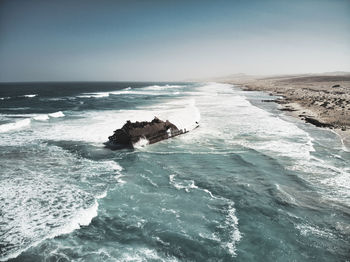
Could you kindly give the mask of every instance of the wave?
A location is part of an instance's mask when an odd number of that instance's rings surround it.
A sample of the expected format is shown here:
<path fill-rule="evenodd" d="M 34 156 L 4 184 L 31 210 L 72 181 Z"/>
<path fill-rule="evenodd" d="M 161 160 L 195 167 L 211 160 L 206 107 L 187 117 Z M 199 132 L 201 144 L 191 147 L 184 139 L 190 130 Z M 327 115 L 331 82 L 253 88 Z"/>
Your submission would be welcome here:
<path fill-rule="evenodd" d="M 219 226 L 222 230 L 223 237 L 215 234 L 210 236 L 206 235 L 200 235 L 201 237 L 217 241 L 221 241 L 221 246 L 226 249 L 231 256 L 236 256 L 236 243 L 240 241 L 242 237 L 238 227 L 238 218 L 236 215 L 236 211 L 234 207 L 234 202 L 231 200 L 220 196 L 216 197 L 210 190 L 203 188 L 199 187 L 195 184 L 194 180 L 180 179 L 176 179 L 176 174 L 170 174 L 169 177 L 169 184 L 173 186 L 178 190 L 183 190 L 187 193 L 201 192 L 208 194 L 213 201 L 218 201 L 222 204 L 223 202 L 225 207 L 222 211 L 225 215 L 223 222 Z"/>
<path fill-rule="evenodd" d="M 198 100 L 201 106 L 212 121 L 215 121 L 214 117 L 223 119 L 215 127 L 208 123 L 213 134 L 217 135 L 225 139 L 227 143 L 238 144 L 248 148 L 251 148 L 273 157 L 288 157 L 291 159 L 305 160 L 310 158 L 310 153 L 314 151 L 313 140 L 307 132 L 299 128 L 297 124 L 286 120 L 252 104 L 243 91 L 238 91 L 234 89 L 232 85 L 210 83 L 198 89 L 203 93 Z M 213 100 L 213 96 L 219 97 Z"/>
<path fill-rule="evenodd" d="M 335 237 L 332 232 L 330 232 L 327 230 L 322 229 L 315 225 L 301 224 L 296 224 L 295 227 L 297 229 L 300 231 L 301 235 L 306 236 L 313 235 L 319 237 L 325 237 L 328 239 L 333 238 Z"/>
<path fill-rule="evenodd" d="M 133 90 L 122 90 L 120 91 L 113 91 L 109 93 L 112 95 L 162 95 L 162 93 L 158 92 L 152 92 L 145 90 L 147 91 Z"/>
<path fill-rule="evenodd" d="M 0 125 L 0 133 L 11 131 L 23 128 L 24 127 L 29 126 L 31 122 L 31 119 L 24 119 L 13 123 L 9 123 Z"/>
<path fill-rule="evenodd" d="M 64 117 L 65 116 L 63 112 L 62 111 L 58 111 L 58 112 L 48 114 L 49 116 L 55 118 Z"/>
<path fill-rule="evenodd" d="M 32 120 L 41 121 L 46 121 L 50 119 L 51 118 L 58 118 L 63 117 L 65 116 L 63 112 L 62 111 L 58 111 L 58 112 L 48 114 L 32 115 L 16 115 L 23 117 L 28 117 L 27 118 L 16 121 L 17 122 L 8 123 L 0 125 L 0 133 L 4 133 L 7 132 L 21 129 L 30 126 Z"/>
<path fill-rule="evenodd" d="M 180 88 L 184 86 L 176 85 L 167 85 L 163 86 L 153 85 L 154 86 L 150 86 L 142 88 L 134 89 L 130 87 L 121 90 L 106 92 L 102 92 L 84 93 L 76 97 L 81 98 L 103 98 L 108 97 L 111 95 L 164 95 L 164 93 L 160 92 L 151 92 L 154 91 L 170 90 L 173 91 L 170 89 Z M 173 94 L 180 94 L 177 92 L 173 92 Z"/>
<path fill-rule="evenodd" d="M 229 229 L 230 235 L 229 234 L 229 239 L 224 245 L 232 256 L 236 256 L 236 242 L 240 241 L 242 236 L 238 228 L 238 219 L 236 215 L 235 214 L 236 211 L 234 207 L 233 208 L 233 203 L 230 203 L 228 207 L 225 222 L 227 229 Z"/>
<path fill-rule="evenodd" d="M 12 97 L 0 97 L 0 100 L 7 100 L 11 98 Z"/>
<path fill-rule="evenodd" d="M 18 97 L 32 98 L 38 96 L 38 94 L 29 94 L 20 96 Z M 0 97 L 0 100 L 6 100 L 11 99 L 11 97 Z"/>
<path fill-rule="evenodd" d="M 140 138 L 137 142 L 133 144 L 133 147 L 139 149 L 143 147 L 144 147 L 149 144 L 149 141 L 145 138 Z"/>
<path fill-rule="evenodd" d="M 33 116 L 32 118 L 37 121 L 46 121 L 50 119 L 51 118 L 60 118 L 65 116 L 65 114 L 61 111 L 56 112 L 47 114 L 42 114 Z"/>
<path fill-rule="evenodd" d="M 29 94 L 27 95 L 23 95 L 23 97 L 30 98 L 32 98 L 38 96 L 38 94 Z"/>
<path fill-rule="evenodd" d="M 27 110 L 31 108 L 29 107 L 10 107 L 8 108 L 3 108 L 1 109 L 5 110 L 3 109 L 12 111 Z"/>
<path fill-rule="evenodd" d="M 343 137 L 337 132 L 331 129 L 329 131 L 333 133 L 337 136 L 338 136 L 342 146 L 342 150 L 346 152 L 350 152 L 350 148 L 346 148 L 348 147 L 345 145 Z"/>
<path fill-rule="evenodd" d="M 176 181 L 175 177 L 177 176 L 174 174 L 173 174 L 169 176 L 169 183 L 172 185 L 178 190 L 184 189 L 185 191 L 185 192 L 189 193 L 191 189 L 198 189 L 198 186 L 196 186 L 193 180 L 190 180 Z"/>
<path fill-rule="evenodd" d="M 40 121 L 44 121 L 49 120 L 49 116 L 46 114 L 42 114 L 44 115 L 38 115 L 33 117 L 34 120 Z"/>
<path fill-rule="evenodd" d="M 14 252 L 3 257 L 0 257 L 0 261 L 6 261 L 18 257 L 22 253 L 29 249 L 29 248 L 34 247 L 38 245 L 45 240 L 54 238 L 58 236 L 71 233 L 77 229 L 81 228 L 81 226 L 88 226 L 91 222 L 93 218 L 97 216 L 98 212 L 98 203 L 96 199 L 95 202 L 90 208 L 79 210 L 75 215 L 71 220 L 71 221 L 64 225 L 55 229 L 48 235 L 43 238 L 32 243 L 28 246 L 20 249 Z M 98 199 L 104 197 L 108 194 L 104 194 L 96 198 Z"/>
<path fill-rule="evenodd" d="M 64 234 L 68 234 L 81 227 L 89 225 L 94 217 L 98 215 L 99 200 L 107 196 L 108 184 L 114 182 L 114 171 L 119 172 L 123 168 L 113 161 L 95 161 L 84 159 L 80 159 L 59 147 L 42 144 L 24 147 L 19 151 L 15 149 L 10 150 L 22 156 L 23 161 L 17 162 L 9 155 L 3 154 L 2 165 L 3 171 L 2 181 L 5 186 L 0 191 L 0 199 L 6 199 L 0 202 L 0 210 L 2 210 L 2 251 L 0 255 L 0 261 L 16 257 L 29 248 L 36 246 L 44 241 Z M 54 166 L 58 168 L 53 172 L 48 172 Z M 12 169 L 16 164 L 16 170 Z M 81 181 L 84 181 L 82 186 Z"/>
<path fill-rule="evenodd" d="M 105 161 L 104 163 L 110 166 L 113 170 L 118 171 L 122 171 L 123 169 L 119 164 L 114 161 Z"/>
<path fill-rule="evenodd" d="M 171 85 L 165 84 L 167 85 L 161 85 L 163 86 L 158 85 L 154 85 L 145 87 L 142 89 L 151 90 L 157 90 L 155 91 L 162 90 L 166 90 L 171 89 L 182 88 L 185 86 L 181 85 Z"/>
<path fill-rule="evenodd" d="M 120 184 L 124 184 L 127 182 L 121 179 L 121 178 L 125 176 L 122 174 L 118 174 L 114 177 L 116 181 Z"/>
<path fill-rule="evenodd" d="M 80 98 L 100 98 L 107 97 L 109 96 L 109 92 L 97 92 L 95 93 L 83 93 L 83 94 L 76 97 Z"/>

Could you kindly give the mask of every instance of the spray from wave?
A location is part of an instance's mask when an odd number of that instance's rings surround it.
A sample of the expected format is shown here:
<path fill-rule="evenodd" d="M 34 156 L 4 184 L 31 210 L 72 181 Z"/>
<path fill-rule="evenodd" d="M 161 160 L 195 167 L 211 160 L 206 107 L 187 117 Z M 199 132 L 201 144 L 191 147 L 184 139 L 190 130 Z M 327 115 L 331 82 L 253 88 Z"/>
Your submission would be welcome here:
<path fill-rule="evenodd" d="M 0 133 L 11 131 L 23 128 L 29 126 L 31 122 L 31 119 L 24 119 L 13 123 L 9 123 L 0 125 Z"/>

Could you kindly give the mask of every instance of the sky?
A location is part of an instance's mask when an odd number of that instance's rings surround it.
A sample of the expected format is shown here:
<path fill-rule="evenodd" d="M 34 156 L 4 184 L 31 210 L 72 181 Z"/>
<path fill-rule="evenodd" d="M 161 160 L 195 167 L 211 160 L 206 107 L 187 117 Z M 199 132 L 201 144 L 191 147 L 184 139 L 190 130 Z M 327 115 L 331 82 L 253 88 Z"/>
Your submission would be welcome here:
<path fill-rule="evenodd" d="M 223 76 L 237 73 L 256 74 L 274 74 L 315 73 L 337 71 L 350 71 L 350 0 L 196 0 L 98 0 L 0 0 L 0 82 L 41 81 L 179 81 L 187 79 Z"/>

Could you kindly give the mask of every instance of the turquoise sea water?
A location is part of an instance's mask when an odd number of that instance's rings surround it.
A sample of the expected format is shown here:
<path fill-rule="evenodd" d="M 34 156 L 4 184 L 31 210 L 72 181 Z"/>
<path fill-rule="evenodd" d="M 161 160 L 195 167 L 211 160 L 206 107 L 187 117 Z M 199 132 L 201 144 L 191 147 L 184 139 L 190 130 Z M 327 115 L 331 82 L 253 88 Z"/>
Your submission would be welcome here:
<path fill-rule="evenodd" d="M 350 261 L 350 154 L 337 135 L 328 130 L 319 129 L 287 116 L 277 110 L 277 104 L 260 102 L 268 95 L 257 92 L 246 92 L 230 85 L 214 83 L 52 83 L 0 84 L 0 261 L 11 261 Z M 184 135 L 151 145 L 136 144 L 134 150 L 128 149 L 114 151 L 104 148 L 103 141 L 128 120 L 151 120 L 155 115 L 164 120 L 168 119 L 179 127 L 192 128 L 199 119 L 200 127 Z"/>

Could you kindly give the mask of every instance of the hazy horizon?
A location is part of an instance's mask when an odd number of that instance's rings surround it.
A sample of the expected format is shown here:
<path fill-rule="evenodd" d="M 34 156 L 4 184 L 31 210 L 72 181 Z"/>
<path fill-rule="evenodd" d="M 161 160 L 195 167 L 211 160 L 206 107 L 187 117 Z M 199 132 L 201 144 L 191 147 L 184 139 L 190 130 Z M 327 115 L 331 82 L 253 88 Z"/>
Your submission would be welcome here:
<path fill-rule="evenodd" d="M 82 1 L 4 0 L 0 4 L 0 82 L 73 81 L 181 81 L 189 79 L 219 77 L 239 73 L 259 75 L 333 72 L 338 71 L 350 71 L 350 1 L 276 1 L 175 1 Z"/>

